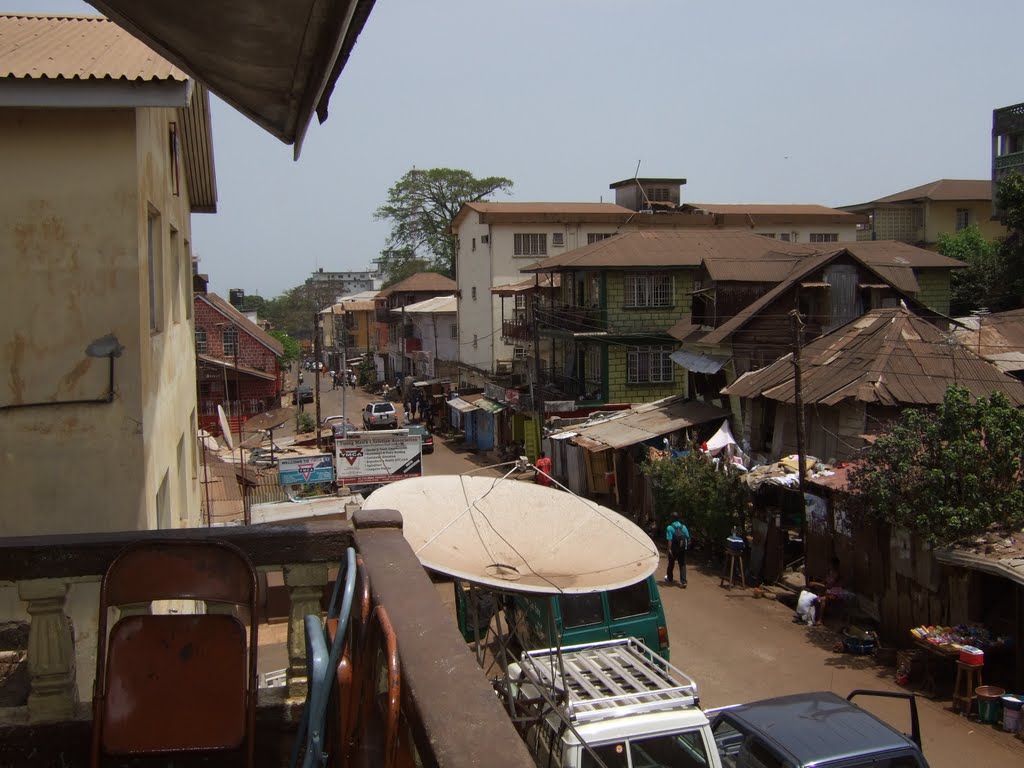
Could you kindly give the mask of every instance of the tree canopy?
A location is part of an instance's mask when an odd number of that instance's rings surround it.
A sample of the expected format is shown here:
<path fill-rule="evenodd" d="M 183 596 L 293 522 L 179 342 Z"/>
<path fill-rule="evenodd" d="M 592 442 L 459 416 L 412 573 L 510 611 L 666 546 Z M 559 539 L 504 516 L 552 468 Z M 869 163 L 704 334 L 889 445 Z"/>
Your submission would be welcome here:
<path fill-rule="evenodd" d="M 280 330 L 272 330 L 269 334 L 283 345 L 284 351 L 282 362 L 285 365 L 300 359 L 302 355 L 301 344 L 284 331 Z"/>
<path fill-rule="evenodd" d="M 382 268 L 388 281 L 394 282 L 386 257 L 388 252 L 404 253 L 407 258 L 414 258 L 427 263 L 430 269 L 454 277 L 456 243 L 450 232 L 452 222 L 464 203 L 482 200 L 496 192 L 508 193 L 514 184 L 510 179 L 495 176 L 477 179 L 471 172 L 459 169 L 435 168 L 422 170 L 414 168 L 406 173 L 389 189 L 387 201 L 374 212 L 374 219 L 389 220 L 392 225 Z"/>
<path fill-rule="evenodd" d="M 852 473 L 850 487 L 858 507 L 893 524 L 915 531 L 934 543 L 947 543 L 982 532 L 992 524 L 1019 527 L 1024 521 L 1024 488 L 1021 475 L 1024 468 L 1024 411 L 1013 406 L 1000 392 L 973 402 L 966 388 L 950 387 L 936 410 L 908 409 L 867 449 L 864 464 Z"/>
<path fill-rule="evenodd" d="M 966 262 L 967 268 L 952 270 L 950 313 L 954 316 L 966 315 L 972 311 L 1001 305 L 999 242 L 987 240 L 976 225 L 972 225 L 954 234 L 943 233 L 939 237 L 937 249 L 943 255 Z"/>

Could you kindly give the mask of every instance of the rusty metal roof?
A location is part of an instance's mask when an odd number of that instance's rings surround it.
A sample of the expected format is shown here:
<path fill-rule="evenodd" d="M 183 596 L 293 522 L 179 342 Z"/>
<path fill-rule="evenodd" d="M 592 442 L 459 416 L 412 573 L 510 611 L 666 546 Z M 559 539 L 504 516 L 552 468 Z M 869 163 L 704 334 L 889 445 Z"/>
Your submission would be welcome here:
<path fill-rule="evenodd" d="M 778 254 L 768 254 L 764 258 L 743 260 L 737 259 L 713 259 L 705 262 L 705 267 L 710 278 L 717 282 L 755 282 L 776 283 L 784 279 L 789 275 L 797 261 L 791 256 L 786 256 Z"/>
<path fill-rule="evenodd" d="M 1024 308 L 1012 311 L 991 314 L 983 317 L 974 316 L 957 319 L 964 325 L 954 331 L 957 340 L 966 347 L 988 360 L 1005 373 L 1024 371 Z"/>
<path fill-rule="evenodd" d="M 635 214 L 630 209 L 611 203 L 574 202 L 498 202 L 476 201 L 464 203 L 452 222 L 450 230 L 454 234 L 470 211 L 478 213 L 484 222 L 504 221 L 509 222 L 545 222 L 549 223 L 586 222 L 623 223 Z"/>
<path fill-rule="evenodd" d="M 807 404 L 835 405 L 847 399 L 891 405 L 936 405 L 942 402 L 946 389 L 955 384 L 965 387 L 976 397 L 988 396 L 995 391 L 1003 392 L 1016 406 L 1024 406 L 1024 384 L 1001 372 L 992 364 L 960 345 L 950 342 L 950 337 L 924 319 L 903 308 L 872 310 L 856 320 L 807 344 L 802 351 L 802 399 Z M 763 397 L 788 403 L 793 403 L 795 390 L 792 355 L 787 355 L 766 368 L 747 373 L 722 392 L 742 397 Z"/>
<path fill-rule="evenodd" d="M 456 282 L 444 275 L 434 272 L 421 272 L 413 275 L 399 282 L 384 289 L 377 294 L 377 299 L 384 299 L 396 293 L 430 292 L 449 293 L 456 291 L 458 287 Z"/>
<path fill-rule="evenodd" d="M 920 202 L 927 201 L 992 201 L 992 185 L 990 179 L 974 180 L 941 179 L 929 183 L 905 190 L 870 201 L 854 205 L 843 206 L 843 210 L 867 210 L 877 205 Z"/>
<path fill-rule="evenodd" d="M 717 214 L 733 214 L 757 216 L 766 216 L 777 218 L 794 215 L 827 217 L 833 220 L 854 223 L 863 217 L 859 215 L 817 204 L 727 204 L 705 203 L 687 203 L 685 207 Z"/>
<path fill-rule="evenodd" d="M 749 260 L 786 255 L 794 257 L 815 255 L 822 250 L 811 245 L 788 243 L 742 231 L 701 230 L 643 230 L 626 232 L 543 260 L 521 270 L 525 272 L 566 271 L 572 269 L 630 267 L 697 267 L 705 260 L 718 259 Z"/>
<path fill-rule="evenodd" d="M 402 312 L 416 314 L 457 313 L 457 298 L 453 295 L 444 295 L 446 296 L 433 297 L 411 304 L 406 305 L 399 309 L 393 309 L 392 312 L 398 313 Z"/>
<path fill-rule="evenodd" d="M 519 282 L 500 285 L 491 288 L 491 293 L 497 295 L 513 295 L 530 292 L 539 286 L 542 289 L 558 288 L 561 284 L 561 274 L 554 274 L 552 275 L 541 275 L 539 281 L 532 277 Z"/>
<path fill-rule="evenodd" d="M 114 23 L 102 17 L 85 16 L 27 15 L 0 15 L 0 78 L 151 81 L 164 80 L 184 82 L 190 78 L 187 74 Z"/>
<path fill-rule="evenodd" d="M 572 439 L 589 450 L 617 449 L 644 442 L 681 429 L 728 418 L 731 412 L 701 401 L 687 401 L 679 395 L 639 406 L 627 411 L 623 411 L 594 424 L 573 426 L 569 430 L 577 434 Z"/>

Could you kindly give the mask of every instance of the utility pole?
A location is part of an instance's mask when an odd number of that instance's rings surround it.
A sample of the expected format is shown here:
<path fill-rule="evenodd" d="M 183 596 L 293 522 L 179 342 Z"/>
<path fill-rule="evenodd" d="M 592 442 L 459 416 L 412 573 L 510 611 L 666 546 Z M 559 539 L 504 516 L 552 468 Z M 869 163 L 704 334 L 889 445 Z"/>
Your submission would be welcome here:
<path fill-rule="evenodd" d="M 321 448 L 320 424 L 321 416 L 320 391 L 320 379 L 322 374 L 321 365 L 322 362 L 321 341 L 319 330 L 319 313 L 314 310 L 313 317 L 313 332 L 315 371 L 315 419 L 316 447 L 319 452 Z"/>
<path fill-rule="evenodd" d="M 539 273 L 535 273 L 535 282 L 531 312 L 532 318 L 532 328 L 535 368 L 535 377 L 533 399 L 533 403 L 536 413 L 538 441 L 537 446 L 538 457 L 541 450 L 543 435 L 544 410 L 541 353 L 539 333 L 539 320 L 537 311 L 541 300 L 541 291 L 539 281 Z"/>
<path fill-rule="evenodd" d="M 794 402 L 796 413 L 796 433 L 799 489 L 802 495 L 806 489 L 805 471 L 804 420 L 804 412 L 802 394 L 801 371 L 801 353 L 803 324 L 798 308 L 790 312 L 794 333 L 793 356 L 794 380 L 795 391 L 794 396 Z"/>

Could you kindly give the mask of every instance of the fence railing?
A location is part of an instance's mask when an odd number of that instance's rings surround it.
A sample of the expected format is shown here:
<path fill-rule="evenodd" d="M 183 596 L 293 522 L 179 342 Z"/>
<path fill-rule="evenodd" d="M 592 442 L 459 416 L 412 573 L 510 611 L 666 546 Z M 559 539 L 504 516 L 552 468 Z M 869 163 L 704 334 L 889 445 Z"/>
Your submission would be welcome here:
<path fill-rule="evenodd" d="M 79 701 L 78 677 L 95 667 L 95 622 L 73 626 L 69 616 L 97 616 L 97 584 L 113 559 L 129 543 L 161 539 L 227 541 L 241 548 L 260 571 L 282 571 L 287 602 L 287 687 L 260 689 L 257 719 L 257 765 L 277 768 L 286 765 L 306 685 L 303 616 L 320 611 L 330 569 L 338 564 L 346 547 L 354 543 L 364 561 L 374 606 L 386 606 L 397 641 L 401 672 L 401 722 L 418 764 L 443 768 L 511 767 L 530 765 L 529 755 L 457 631 L 453 620 L 402 534 L 400 516 L 393 511 L 358 512 L 354 523 L 339 521 L 291 524 L 27 537 L 0 539 L 0 586 L 13 594 L 2 595 L 0 622 L 27 622 L 27 696 L 6 709 L 0 721 L 0 765 L 13 767 L 45 765 L 88 766 L 90 721 L 88 701 Z M 201 756 L 173 755 L 175 766 L 206 765 Z M 380 723 L 369 722 L 365 733 L 378 733 Z M 8 613 L 20 600 L 25 612 Z"/>

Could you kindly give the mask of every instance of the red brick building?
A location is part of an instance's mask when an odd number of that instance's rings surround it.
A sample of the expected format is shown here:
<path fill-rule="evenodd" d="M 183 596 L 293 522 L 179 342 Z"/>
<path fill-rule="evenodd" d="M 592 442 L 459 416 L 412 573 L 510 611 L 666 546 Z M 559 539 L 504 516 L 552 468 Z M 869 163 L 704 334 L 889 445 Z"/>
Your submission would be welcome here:
<path fill-rule="evenodd" d="M 283 353 L 283 346 L 220 296 L 200 289 L 194 295 L 195 343 L 196 348 L 199 415 L 200 426 L 213 433 L 220 433 L 216 407 L 221 404 L 228 415 L 232 431 L 237 433 L 242 423 L 251 416 L 280 406 L 282 381 L 280 360 Z"/>

